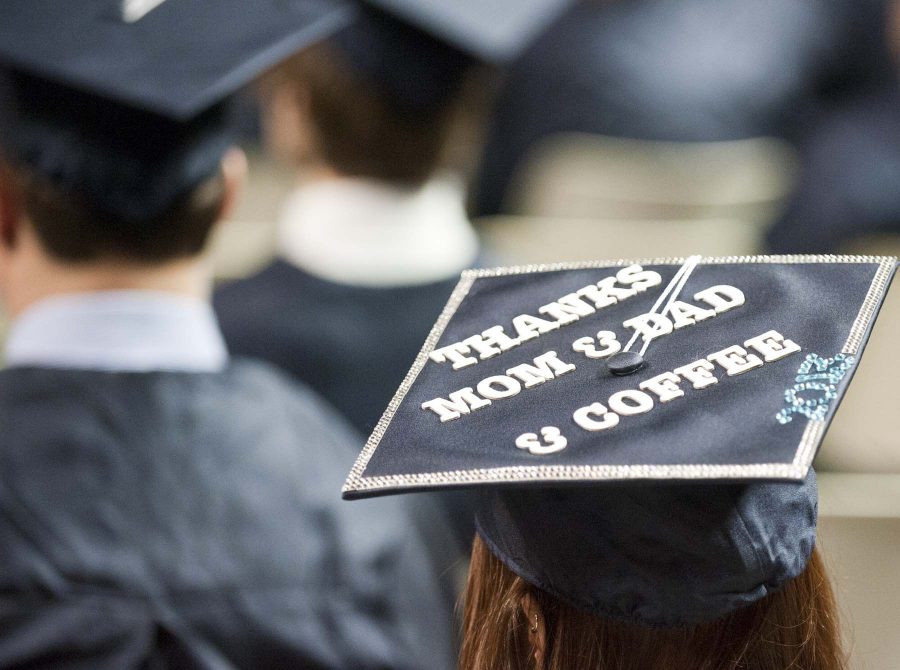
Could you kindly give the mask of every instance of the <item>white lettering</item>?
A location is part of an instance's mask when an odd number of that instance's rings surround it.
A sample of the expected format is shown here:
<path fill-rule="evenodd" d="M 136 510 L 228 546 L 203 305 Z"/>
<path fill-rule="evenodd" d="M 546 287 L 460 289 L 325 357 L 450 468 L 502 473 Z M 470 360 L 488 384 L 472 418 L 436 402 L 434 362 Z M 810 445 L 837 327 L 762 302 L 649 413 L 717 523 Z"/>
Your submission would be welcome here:
<path fill-rule="evenodd" d="M 611 305 L 661 283 L 661 276 L 656 272 L 644 269 L 639 265 L 632 265 L 618 270 L 616 274 L 565 295 L 539 308 L 539 313 L 554 318 L 553 322 L 528 314 L 517 315 L 512 320 L 512 325 L 516 332 L 515 338 L 506 334 L 500 325 L 488 328 L 479 335 L 473 335 L 459 342 L 439 348 L 429 354 L 431 360 L 437 363 L 452 362 L 454 371 L 475 364 L 482 360 L 494 357 L 522 343 L 533 339 L 592 314 L 602 307 Z M 471 355 L 473 348 L 478 358 Z M 617 281 L 626 286 L 616 286 Z"/>
<path fill-rule="evenodd" d="M 596 338 L 597 344 L 604 348 L 600 349 L 594 347 L 594 338 L 588 337 L 579 338 L 572 345 L 573 350 L 579 353 L 583 353 L 587 357 L 593 359 L 605 358 L 620 351 L 623 346 L 618 341 L 614 332 L 610 331 L 599 331 Z"/>
<path fill-rule="evenodd" d="M 664 403 L 686 395 L 679 385 L 682 380 L 690 381 L 695 389 L 701 389 L 720 382 L 711 372 L 716 368 L 710 361 L 718 362 L 730 375 L 736 375 L 765 364 L 763 360 L 739 346 L 735 345 L 714 353 L 707 357 L 677 368 L 671 372 L 665 372 L 640 383 L 638 388 L 651 392 Z M 584 430 L 591 431 L 606 430 L 619 424 L 621 417 L 649 412 L 655 407 L 654 398 L 644 391 L 624 390 L 613 394 L 607 401 L 608 408 L 599 401 L 580 408 L 572 414 L 573 421 Z M 775 331 L 769 331 L 746 341 L 745 345 L 753 347 L 765 356 L 768 351 L 773 351 L 773 360 L 788 355 L 782 351 L 796 352 L 786 339 Z M 793 403 L 799 392 L 796 388 L 787 392 L 786 396 L 789 407 L 778 414 L 777 420 L 782 423 L 790 422 L 792 414 L 810 411 L 807 405 Z M 798 382 L 805 381 L 807 377 L 826 377 L 833 373 L 810 375 L 804 373 L 797 377 Z M 823 389 L 828 382 L 822 382 Z M 853 360 L 848 358 L 848 366 Z M 814 365 L 807 362 L 808 367 Z M 828 364 L 831 359 L 822 364 Z"/>
<path fill-rule="evenodd" d="M 523 314 L 513 318 L 512 323 L 518 334 L 518 341 L 522 342 L 539 337 L 539 335 L 552 331 L 560 327 L 560 322 L 552 322 L 527 314 Z"/>
<path fill-rule="evenodd" d="M 506 374 L 517 378 L 524 383 L 525 388 L 530 388 L 577 369 L 575 365 L 562 362 L 557 356 L 556 351 L 548 351 L 534 359 L 534 365 L 523 363 L 507 370 Z"/>
<path fill-rule="evenodd" d="M 705 302 L 712 307 L 716 313 L 721 313 L 742 305 L 745 303 L 745 297 L 743 292 L 738 288 L 728 285 L 716 285 L 694 294 L 694 299 Z"/>
<path fill-rule="evenodd" d="M 651 396 L 641 391 L 631 389 L 618 392 L 609 398 L 609 405 L 611 410 L 620 415 L 627 416 L 640 414 L 650 411 L 654 406 L 654 402 Z M 626 404 L 626 400 L 631 401 Z"/>
<path fill-rule="evenodd" d="M 432 360 L 438 363 L 449 361 L 453 362 L 453 369 L 458 369 L 478 363 L 478 359 L 471 357 L 465 355 L 471 352 L 470 347 L 463 342 L 457 342 L 432 351 L 429 356 Z"/>
<path fill-rule="evenodd" d="M 470 386 L 450 394 L 448 399 L 438 398 L 422 403 L 421 408 L 433 411 L 439 416 L 442 423 L 458 418 L 463 414 L 467 414 L 471 411 L 491 404 L 490 400 L 485 400 L 477 396 Z"/>
<path fill-rule="evenodd" d="M 573 420 L 583 429 L 589 431 L 597 431 L 615 427 L 619 422 L 619 416 L 612 412 L 608 412 L 607 408 L 598 401 L 586 407 L 583 407 L 575 411 L 573 415 Z M 592 418 L 592 415 L 603 418 L 601 422 Z"/>
<path fill-rule="evenodd" d="M 616 274 L 616 278 L 620 283 L 629 285 L 638 292 L 642 292 L 651 287 L 659 285 L 662 280 L 661 275 L 655 271 L 645 270 L 639 265 L 631 265 L 622 269 Z"/>
<path fill-rule="evenodd" d="M 650 391 L 656 395 L 661 402 L 668 402 L 676 398 L 683 396 L 684 392 L 678 387 L 677 383 L 681 381 L 680 377 L 672 372 L 665 372 L 645 381 L 640 384 L 639 388 Z"/>
<path fill-rule="evenodd" d="M 513 396 L 521 392 L 521 384 L 515 379 L 511 377 L 503 375 L 497 375 L 486 378 L 477 384 L 477 391 L 483 396 L 492 400 L 497 400 Z M 498 385 L 502 388 L 497 389 L 494 385 Z"/>
<path fill-rule="evenodd" d="M 796 343 L 791 340 L 785 340 L 781 334 L 773 330 L 771 330 L 763 334 L 745 341 L 744 346 L 749 347 L 754 349 L 763 356 L 765 362 L 771 362 L 784 357 L 792 353 L 798 352 L 802 349 Z"/>
<path fill-rule="evenodd" d="M 638 332 L 646 342 L 662 336 L 670 334 L 673 330 L 673 325 L 670 319 L 660 314 L 654 313 L 647 313 L 636 316 L 622 323 L 624 327 L 631 328 Z"/>
<path fill-rule="evenodd" d="M 714 365 L 705 359 L 701 359 L 675 369 L 674 373 L 691 382 L 694 389 L 701 389 L 713 384 L 718 383 L 718 379 L 710 372 L 715 369 Z"/>
<path fill-rule="evenodd" d="M 665 313 L 670 316 L 675 329 L 679 329 L 689 325 L 693 325 L 697 322 L 716 316 L 716 311 L 705 309 L 677 300 L 671 303 Z"/>
<path fill-rule="evenodd" d="M 567 444 L 567 438 L 561 434 L 561 431 L 556 426 L 546 426 L 541 429 L 541 439 L 534 433 L 524 433 L 517 438 L 515 443 L 517 448 L 526 450 L 535 455 L 546 455 L 558 452 L 566 448 Z"/>
<path fill-rule="evenodd" d="M 731 376 L 744 373 L 756 367 L 763 365 L 763 361 L 754 354 L 749 354 L 742 346 L 734 345 L 706 357 L 707 359 L 718 364 L 725 369 L 728 375 Z"/>
<path fill-rule="evenodd" d="M 616 277 L 608 277 L 592 285 L 590 285 L 578 290 L 577 294 L 591 300 L 597 308 L 601 308 L 615 304 L 621 299 L 625 299 L 635 295 L 639 292 L 634 288 L 620 288 L 615 286 L 616 281 Z"/>
<path fill-rule="evenodd" d="M 561 297 L 557 301 L 543 306 L 538 309 L 539 313 L 546 314 L 557 320 L 562 325 L 568 324 L 578 320 L 579 318 L 593 314 L 596 310 L 576 294 L 572 293 Z"/>
<path fill-rule="evenodd" d="M 502 327 L 498 325 L 487 329 L 479 335 L 475 335 L 463 340 L 463 344 L 475 349 L 481 359 L 487 359 L 506 351 L 520 344 L 520 341 L 509 337 L 504 331 Z"/>

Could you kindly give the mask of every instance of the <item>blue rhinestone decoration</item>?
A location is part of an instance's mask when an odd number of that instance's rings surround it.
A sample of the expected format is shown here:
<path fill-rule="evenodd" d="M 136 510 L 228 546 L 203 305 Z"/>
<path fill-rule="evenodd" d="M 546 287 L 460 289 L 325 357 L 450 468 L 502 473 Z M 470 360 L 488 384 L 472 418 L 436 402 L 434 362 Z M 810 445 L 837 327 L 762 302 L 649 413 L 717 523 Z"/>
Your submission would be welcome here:
<path fill-rule="evenodd" d="M 841 353 L 831 358 L 823 358 L 814 353 L 809 353 L 799 367 L 794 386 L 784 392 L 784 398 L 787 406 L 778 412 L 776 418 L 779 423 L 786 424 L 792 421 L 794 415 L 799 414 L 813 420 L 823 420 L 830 409 L 831 402 L 837 398 L 837 386 L 855 362 L 855 356 Z"/>

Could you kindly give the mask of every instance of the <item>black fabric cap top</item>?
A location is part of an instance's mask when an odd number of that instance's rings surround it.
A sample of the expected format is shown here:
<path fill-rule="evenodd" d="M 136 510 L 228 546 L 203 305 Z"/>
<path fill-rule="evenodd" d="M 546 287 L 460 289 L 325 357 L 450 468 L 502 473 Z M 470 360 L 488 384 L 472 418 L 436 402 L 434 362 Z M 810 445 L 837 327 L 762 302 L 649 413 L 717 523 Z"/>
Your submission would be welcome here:
<path fill-rule="evenodd" d="M 364 4 L 388 13 L 487 63 L 500 64 L 513 60 L 552 22 L 575 0 L 455 0 L 451 2 L 444 0 L 359 0 Z"/>
<path fill-rule="evenodd" d="M 476 529 L 492 552 L 512 570 L 531 583 L 580 608 L 616 619 L 658 628 L 693 625 L 712 621 L 775 591 L 802 572 L 814 547 L 817 516 L 817 491 L 815 473 L 810 469 L 803 483 L 783 482 L 617 485 L 547 489 L 487 489 L 480 494 L 476 510 Z"/>
<path fill-rule="evenodd" d="M 123 220 L 138 223 L 152 218 L 216 170 L 223 155 L 233 141 L 228 103 L 219 103 L 187 122 L 177 121 L 19 72 L 7 72 L 4 78 L 12 113 L 6 126 L 0 119 L 0 144 L 13 161 L 23 164 L 58 187 L 84 198 L 94 206 Z"/>
<path fill-rule="evenodd" d="M 355 71 L 382 90 L 401 109 L 415 113 L 430 112 L 443 106 L 458 88 L 464 72 L 475 60 L 496 65 L 510 61 L 530 44 L 550 22 L 554 20 L 572 0 L 495 0 L 451 2 L 428 0 L 359 0 L 361 10 L 352 23 L 334 37 L 334 43 L 344 54 Z"/>
<path fill-rule="evenodd" d="M 262 71 L 312 43 L 332 34 L 351 19 L 355 8 L 343 0 L 217 0 L 213 2 L 183 0 L 4 0 L 0 34 L 0 60 L 5 66 L 177 120 L 189 120 L 242 87 Z"/>
<path fill-rule="evenodd" d="M 378 10 L 363 8 L 351 23 L 332 38 L 332 42 L 342 53 L 355 73 L 376 87 L 400 110 L 416 113 L 429 112 L 442 107 L 458 89 L 465 71 L 473 63 L 472 59 L 461 51 L 421 30 Z"/>
<path fill-rule="evenodd" d="M 97 207 L 130 220 L 150 219 L 214 171 L 231 141 L 227 99 L 262 71 L 309 44 L 333 34 L 351 19 L 354 7 L 340 0 L 263 0 L 249 4 L 240 0 L 220 0 L 210 3 L 193 0 L 80 0 L 69 2 L 46 0 L 9 0 L 4 3 L 0 34 L 0 100 L 5 108 L 0 114 L 0 142 L 11 159 L 23 163 L 63 189 L 83 196 Z"/>
<path fill-rule="evenodd" d="M 815 540 L 816 488 L 811 462 L 850 381 L 897 266 L 895 258 L 848 256 L 760 256 L 750 257 L 649 259 L 466 271 L 405 380 L 364 448 L 344 487 L 345 498 L 454 487 L 478 488 L 477 526 L 488 547 L 518 575 L 562 599 L 596 613 L 653 626 L 687 625 L 710 620 L 766 595 L 803 571 Z"/>

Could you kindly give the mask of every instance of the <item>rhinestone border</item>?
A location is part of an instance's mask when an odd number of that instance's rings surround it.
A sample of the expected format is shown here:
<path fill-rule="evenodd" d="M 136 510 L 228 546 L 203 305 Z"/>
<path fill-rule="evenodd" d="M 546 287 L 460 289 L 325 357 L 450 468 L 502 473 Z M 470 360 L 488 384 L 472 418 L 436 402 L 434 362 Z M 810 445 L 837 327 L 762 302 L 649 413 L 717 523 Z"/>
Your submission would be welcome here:
<path fill-rule="evenodd" d="M 403 400 L 421 371 L 453 316 L 477 279 L 482 278 L 571 270 L 612 268 L 633 265 L 681 265 L 685 257 L 661 257 L 628 260 L 538 264 L 465 270 L 414 362 L 355 462 L 342 489 L 343 494 L 364 494 L 386 489 L 413 489 L 437 486 L 446 487 L 482 483 L 513 483 L 529 481 L 560 482 L 594 480 L 674 479 L 800 479 L 805 476 L 825 432 L 825 420 L 808 420 L 792 463 L 723 464 L 596 466 L 562 466 L 546 465 L 499 467 L 399 475 L 366 477 L 363 473 Z M 704 257 L 701 264 L 752 264 L 865 263 L 879 264 L 841 353 L 856 354 L 886 290 L 897 261 L 896 257 L 882 256 L 827 255 L 752 255 L 742 256 Z"/>

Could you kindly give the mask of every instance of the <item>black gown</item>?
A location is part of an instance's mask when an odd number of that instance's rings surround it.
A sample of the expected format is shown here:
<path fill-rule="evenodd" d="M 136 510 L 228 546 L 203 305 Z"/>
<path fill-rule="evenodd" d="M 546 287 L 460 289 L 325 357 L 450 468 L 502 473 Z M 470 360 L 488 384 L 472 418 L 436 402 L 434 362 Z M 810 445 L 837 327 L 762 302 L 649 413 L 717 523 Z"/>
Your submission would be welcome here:
<path fill-rule="evenodd" d="M 482 154 L 471 209 L 476 216 L 505 213 L 504 200 L 511 182 L 539 141 L 554 134 L 576 132 L 652 140 L 715 141 L 770 135 L 799 142 L 822 108 L 893 75 L 883 33 L 886 0 L 828 0 L 820 3 L 803 0 L 581 0 L 555 23 L 511 66 L 499 91 Z"/>
<path fill-rule="evenodd" d="M 774 253 L 838 253 L 843 244 L 867 235 L 900 233 L 900 85 L 895 81 L 883 89 L 839 108 L 821 119 L 812 132 L 804 157 L 804 165 L 798 184 L 783 213 L 767 233 L 768 248 Z"/>
<path fill-rule="evenodd" d="M 256 275 L 224 285 L 215 293 L 213 302 L 228 348 L 233 354 L 261 359 L 272 363 L 307 384 L 337 408 L 358 429 L 368 436 L 374 428 L 419 352 L 457 282 L 457 277 L 422 285 L 387 287 L 364 287 L 340 284 L 320 279 L 283 260 L 277 260 Z M 455 566 L 467 558 L 474 531 L 471 499 L 465 491 L 415 495 L 416 505 L 428 506 L 428 498 L 436 499 L 452 527 L 453 539 L 436 538 L 430 541 L 436 561 L 444 554 Z"/>
<path fill-rule="evenodd" d="M 257 275 L 227 284 L 216 292 L 213 303 L 229 350 L 234 354 L 267 360 L 310 386 L 338 409 L 358 429 L 366 435 L 372 431 L 412 364 L 457 282 L 459 277 L 422 285 L 389 287 L 365 287 L 340 284 L 318 278 L 283 260 L 277 260 Z"/>
<path fill-rule="evenodd" d="M 0 371 L 0 661 L 2 668 L 453 668 L 451 617 L 408 504 L 395 498 L 355 503 L 340 501 L 340 488 L 362 441 L 322 401 L 263 364 L 234 361 L 224 373 L 121 373 L 23 368 Z"/>

